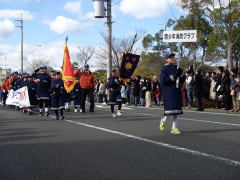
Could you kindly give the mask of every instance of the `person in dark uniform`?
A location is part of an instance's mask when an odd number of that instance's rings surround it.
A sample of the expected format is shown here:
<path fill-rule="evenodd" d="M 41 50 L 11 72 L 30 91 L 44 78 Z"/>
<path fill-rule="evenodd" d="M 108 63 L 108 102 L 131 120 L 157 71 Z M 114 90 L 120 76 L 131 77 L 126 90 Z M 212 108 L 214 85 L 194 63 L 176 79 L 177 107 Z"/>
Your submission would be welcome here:
<path fill-rule="evenodd" d="M 194 92 L 196 99 L 197 112 L 198 111 L 203 111 L 202 104 L 203 87 L 203 81 L 202 70 L 200 69 L 198 69 L 194 79 Z"/>
<path fill-rule="evenodd" d="M 14 91 L 16 91 L 18 88 L 18 84 L 17 84 L 19 77 L 18 76 L 18 72 L 14 72 L 14 77 L 12 82 L 11 85 Z"/>
<path fill-rule="evenodd" d="M 33 77 L 34 76 L 30 75 L 28 77 L 28 84 L 27 82 L 28 92 L 29 96 L 30 106 L 28 109 L 28 114 L 31 115 L 32 115 L 32 110 L 35 106 L 36 108 L 37 102 L 37 95 L 36 97 L 37 84 L 33 81 Z"/>
<path fill-rule="evenodd" d="M 112 106 L 111 107 L 112 117 L 114 118 L 118 116 L 122 116 L 121 109 L 122 105 L 121 88 L 121 84 L 122 84 L 118 77 L 116 73 L 116 69 L 112 69 L 111 72 L 111 76 L 109 78 L 106 86 L 109 92 L 109 100 L 108 104 Z M 114 106 L 117 105 L 118 105 L 118 110 L 117 114 L 114 114 Z"/>
<path fill-rule="evenodd" d="M 183 72 L 181 68 L 177 67 L 177 65 L 175 65 L 175 54 L 171 53 L 173 54 L 166 54 L 165 59 L 166 59 L 166 63 L 163 67 L 162 71 L 160 75 L 160 83 L 161 91 L 163 96 L 164 108 L 164 116 L 161 120 L 160 125 L 160 129 L 161 131 L 165 130 L 166 125 L 166 121 L 169 117 L 173 117 L 173 123 L 171 131 L 172 134 L 181 134 L 181 132 L 177 127 L 179 120 L 179 115 L 183 113 L 182 109 L 183 101 L 182 103 L 181 85 L 184 81 L 185 80 L 183 76 L 182 77 Z"/>
<path fill-rule="evenodd" d="M 49 100 L 50 96 L 51 80 L 51 78 L 47 73 L 47 66 L 46 68 L 45 66 L 40 68 L 40 73 L 38 74 L 36 74 L 37 92 L 37 96 L 39 103 L 39 111 L 41 116 L 43 116 L 43 106 L 45 103 L 45 116 L 48 116 L 49 114 L 49 108 L 50 104 Z"/>
<path fill-rule="evenodd" d="M 217 69 L 216 84 L 214 88 L 214 90 L 216 93 L 217 98 L 216 99 L 216 108 L 219 109 L 223 108 L 223 86 L 222 81 L 223 77 L 224 67 L 222 66 L 218 66 Z"/>
<path fill-rule="evenodd" d="M 78 109 L 80 109 L 81 101 L 81 90 L 79 80 L 76 80 L 76 83 L 73 90 L 71 92 L 71 96 L 74 102 L 74 112 L 78 112 Z"/>
<path fill-rule="evenodd" d="M 19 89 L 24 87 L 27 86 L 28 82 L 28 76 L 25 72 L 22 76 L 22 80 L 20 81 L 19 82 Z M 28 109 L 27 107 L 22 107 L 24 108 L 20 108 L 23 113 L 27 113 Z"/>
<path fill-rule="evenodd" d="M 52 81 L 51 86 L 52 95 L 51 100 L 51 108 L 54 112 L 55 111 L 56 116 L 56 120 L 63 120 L 64 118 L 63 114 L 64 106 L 64 100 L 66 93 L 65 89 L 64 88 L 64 83 L 62 79 L 61 78 L 61 73 L 59 72 L 55 72 L 55 79 Z M 59 112 L 60 110 L 60 114 L 59 116 Z"/>
<path fill-rule="evenodd" d="M 23 75 L 23 80 L 20 82 L 19 87 L 20 88 L 27 86 L 28 82 L 28 75 L 26 74 Z"/>

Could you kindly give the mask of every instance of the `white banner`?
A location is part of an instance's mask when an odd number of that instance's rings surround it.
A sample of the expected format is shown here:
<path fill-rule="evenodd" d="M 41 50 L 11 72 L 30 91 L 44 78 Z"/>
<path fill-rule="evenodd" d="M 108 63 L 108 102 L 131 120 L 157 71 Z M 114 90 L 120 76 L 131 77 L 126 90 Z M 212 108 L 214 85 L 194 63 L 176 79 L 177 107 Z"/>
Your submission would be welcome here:
<path fill-rule="evenodd" d="M 177 31 L 163 31 L 163 42 L 196 42 L 197 40 L 197 30 L 181 30 Z"/>
<path fill-rule="evenodd" d="M 29 98 L 27 86 L 26 86 L 22 88 L 21 88 L 16 91 L 12 90 L 10 90 L 7 97 L 6 102 L 7 105 L 13 105 L 21 107 L 19 108 L 26 107 L 30 107 L 30 103 Z"/>

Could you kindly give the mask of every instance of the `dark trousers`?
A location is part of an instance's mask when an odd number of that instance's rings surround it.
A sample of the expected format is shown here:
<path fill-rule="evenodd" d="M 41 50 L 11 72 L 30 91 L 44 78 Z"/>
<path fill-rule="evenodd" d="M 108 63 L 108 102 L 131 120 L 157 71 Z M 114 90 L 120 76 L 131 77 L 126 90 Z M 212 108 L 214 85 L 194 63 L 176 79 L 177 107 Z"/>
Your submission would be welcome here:
<path fill-rule="evenodd" d="M 85 104 L 87 96 L 88 96 L 88 99 L 90 103 L 90 111 L 93 111 L 94 109 L 94 90 L 92 89 L 81 89 L 81 107 L 82 111 L 85 111 Z"/>
<path fill-rule="evenodd" d="M 39 102 L 39 108 L 43 108 L 43 104 L 45 103 L 45 108 L 49 108 L 50 106 L 50 101 L 47 99 L 40 99 Z"/>
<path fill-rule="evenodd" d="M 6 101 L 8 92 L 7 91 L 3 93 L 3 105 L 5 106 L 6 105 Z"/>
<path fill-rule="evenodd" d="M 196 99 L 196 103 L 197 109 L 198 111 L 202 111 L 203 110 L 202 107 L 202 97 L 201 96 L 197 96 Z"/>
<path fill-rule="evenodd" d="M 118 108 L 119 112 L 120 111 L 122 106 L 122 102 L 117 102 Z M 116 105 L 112 104 L 111 107 L 111 112 L 114 113 L 114 106 Z"/>
<path fill-rule="evenodd" d="M 226 109 L 230 110 L 232 106 L 232 101 L 230 93 L 230 91 L 226 91 L 228 92 L 224 92 L 224 105 Z"/>

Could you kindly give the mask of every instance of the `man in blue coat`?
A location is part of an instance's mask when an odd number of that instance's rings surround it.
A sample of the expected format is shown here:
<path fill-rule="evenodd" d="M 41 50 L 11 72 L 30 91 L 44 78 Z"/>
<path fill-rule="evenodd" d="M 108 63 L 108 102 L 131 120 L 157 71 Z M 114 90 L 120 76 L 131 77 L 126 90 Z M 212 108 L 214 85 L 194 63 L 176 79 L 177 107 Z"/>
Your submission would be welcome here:
<path fill-rule="evenodd" d="M 166 120 L 170 118 L 171 117 L 173 117 L 173 123 L 171 131 L 172 134 L 181 134 L 181 133 L 177 127 L 179 120 L 179 114 L 183 114 L 182 109 L 182 103 L 181 86 L 181 82 L 185 81 L 184 80 L 182 76 L 182 69 L 177 67 L 177 65 L 175 65 L 176 60 L 175 59 L 175 54 L 171 53 L 173 54 L 166 54 L 165 59 L 166 59 L 166 63 L 163 67 L 162 71 L 160 75 L 160 85 L 164 103 L 164 116 L 161 120 L 160 125 L 160 129 L 161 131 L 165 130 L 166 124 Z"/>
<path fill-rule="evenodd" d="M 63 114 L 64 104 L 65 103 L 64 101 L 66 94 L 66 92 L 64 88 L 64 83 L 62 79 L 61 78 L 61 73 L 59 72 L 55 72 L 55 78 L 52 80 L 51 85 L 52 96 L 51 99 L 51 109 L 55 111 L 56 116 L 56 120 L 63 120 L 64 118 Z M 59 117 L 59 113 L 60 111 L 60 115 Z"/>
<path fill-rule="evenodd" d="M 30 105 L 30 107 L 28 109 L 28 114 L 31 115 L 32 115 L 32 110 L 35 106 L 36 108 L 37 101 L 36 92 L 37 88 L 37 84 L 33 81 L 33 76 L 29 75 L 31 76 L 28 76 L 28 85 L 27 83 L 29 97 Z"/>
<path fill-rule="evenodd" d="M 36 74 L 37 92 L 37 98 L 39 101 L 39 111 L 41 116 L 43 116 L 43 106 L 45 103 L 45 116 L 47 116 L 49 115 L 49 111 L 50 101 L 49 102 L 50 94 L 51 82 L 51 78 L 47 73 L 47 66 L 46 68 L 45 66 L 40 68 L 40 73 L 38 74 Z"/>

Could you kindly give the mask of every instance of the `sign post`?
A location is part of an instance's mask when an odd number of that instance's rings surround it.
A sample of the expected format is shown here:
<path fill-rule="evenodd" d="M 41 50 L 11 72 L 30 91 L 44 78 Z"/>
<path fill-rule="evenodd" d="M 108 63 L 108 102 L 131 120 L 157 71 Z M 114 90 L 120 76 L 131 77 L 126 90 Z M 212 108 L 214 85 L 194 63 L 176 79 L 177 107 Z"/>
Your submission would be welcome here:
<path fill-rule="evenodd" d="M 175 31 L 163 31 L 163 42 L 176 43 L 177 43 L 178 49 L 178 60 L 177 64 L 179 68 L 181 57 L 180 53 L 181 47 L 182 42 L 196 42 L 197 40 L 197 30 L 179 30 Z"/>

